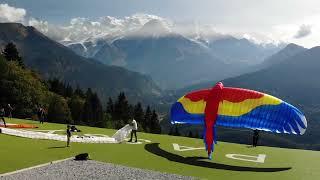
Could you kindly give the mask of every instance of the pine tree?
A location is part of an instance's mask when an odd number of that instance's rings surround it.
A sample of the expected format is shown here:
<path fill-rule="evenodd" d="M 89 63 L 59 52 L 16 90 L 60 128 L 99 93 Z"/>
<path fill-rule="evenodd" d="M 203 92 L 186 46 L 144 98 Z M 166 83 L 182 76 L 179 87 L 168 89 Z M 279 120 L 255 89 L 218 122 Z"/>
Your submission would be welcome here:
<path fill-rule="evenodd" d="M 179 131 L 178 126 L 176 124 L 175 129 L 174 135 L 176 136 L 180 136 L 181 135 Z"/>
<path fill-rule="evenodd" d="M 86 98 L 92 98 L 90 97 L 94 94 L 93 93 L 91 88 L 88 88 L 85 94 Z"/>
<path fill-rule="evenodd" d="M 73 123 L 71 116 L 70 110 L 68 106 L 68 105 L 63 97 L 55 95 L 51 100 L 48 110 L 48 118 L 49 122 L 68 123 L 68 124 Z"/>
<path fill-rule="evenodd" d="M 82 122 L 83 122 L 87 125 L 101 127 L 106 127 L 106 123 L 105 119 L 103 115 L 103 110 L 101 102 L 97 94 L 92 92 L 92 91 L 89 87 L 86 93 L 86 98 L 83 109 L 82 116 Z"/>
<path fill-rule="evenodd" d="M 103 110 L 101 102 L 97 94 L 95 92 L 91 97 L 91 104 L 93 112 L 93 118 L 91 124 L 93 126 L 102 127 L 106 127 L 106 122 L 104 121 L 103 114 Z"/>
<path fill-rule="evenodd" d="M 150 121 L 149 126 L 151 134 L 152 133 L 160 134 L 161 132 L 161 128 L 159 122 L 158 116 L 155 110 L 153 110 Z"/>
<path fill-rule="evenodd" d="M 78 84 L 74 92 L 74 94 L 82 98 L 85 98 L 85 95 L 79 86 Z"/>
<path fill-rule="evenodd" d="M 112 117 L 113 113 L 114 115 L 114 106 L 115 106 L 111 97 L 109 97 L 107 101 L 106 110 L 104 114 L 104 118 L 105 118 L 107 122 L 108 120 L 107 124 L 107 127 L 110 128 L 116 128 L 115 126 L 115 122 L 113 118 Z"/>
<path fill-rule="evenodd" d="M 85 101 L 83 100 L 85 99 L 83 99 L 78 96 L 72 96 L 70 100 L 69 101 L 68 105 L 69 105 L 72 117 L 72 120 L 73 118 L 75 124 L 81 124 L 81 115 L 83 111 Z"/>
<path fill-rule="evenodd" d="M 73 89 L 71 85 L 70 84 L 66 84 L 68 85 L 65 85 L 64 89 L 65 88 L 64 92 L 65 90 L 65 97 L 72 97 L 73 95 Z"/>
<path fill-rule="evenodd" d="M 106 110 L 107 113 L 111 115 L 112 113 L 113 115 L 114 109 L 114 105 L 111 97 L 109 97 L 108 100 Z"/>
<path fill-rule="evenodd" d="M 24 64 L 22 60 L 22 57 L 20 56 L 15 44 L 14 45 L 11 41 L 10 43 L 8 43 L 5 47 L 4 51 L 2 53 L 7 61 L 14 61 L 18 62 L 19 65 L 24 68 Z"/>
<path fill-rule="evenodd" d="M 130 118 L 130 107 L 125 95 L 122 91 L 119 95 L 117 100 L 114 106 L 114 112 L 112 116 L 112 117 L 116 122 L 116 128 L 120 128 L 124 125 L 128 123 Z"/>
<path fill-rule="evenodd" d="M 150 107 L 151 106 L 147 106 L 147 107 L 144 118 L 142 124 L 142 126 L 145 131 L 146 132 L 150 132 L 150 128 L 149 124 L 151 120 L 152 113 Z"/>
<path fill-rule="evenodd" d="M 105 123 L 105 126 L 110 129 L 114 129 L 115 128 L 114 121 L 112 119 L 111 115 L 108 113 L 104 112 L 103 114 L 103 118 Z"/>
<path fill-rule="evenodd" d="M 140 102 L 138 102 L 134 107 L 133 117 L 137 122 L 140 126 L 141 124 L 141 128 L 138 128 L 142 131 L 144 131 L 143 126 L 142 128 L 142 124 L 144 119 L 144 112 L 142 106 Z"/>
<path fill-rule="evenodd" d="M 130 105 L 129 103 L 127 113 L 126 112 L 125 116 L 128 121 L 126 122 L 131 122 L 133 118 L 134 112 L 134 107 L 131 103 Z"/>
<path fill-rule="evenodd" d="M 51 91 L 62 96 L 65 96 L 65 88 L 63 83 L 62 82 L 61 83 L 59 79 L 55 78 L 53 79 L 51 79 L 47 82 L 49 82 L 49 87 L 50 85 L 49 90 Z"/>
<path fill-rule="evenodd" d="M 86 96 L 85 102 L 84 105 L 82 114 L 81 119 L 81 121 L 87 125 L 90 125 L 90 122 L 93 118 L 93 111 L 91 103 L 92 92 L 91 88 L 88 88 L 85 96 Z"/>

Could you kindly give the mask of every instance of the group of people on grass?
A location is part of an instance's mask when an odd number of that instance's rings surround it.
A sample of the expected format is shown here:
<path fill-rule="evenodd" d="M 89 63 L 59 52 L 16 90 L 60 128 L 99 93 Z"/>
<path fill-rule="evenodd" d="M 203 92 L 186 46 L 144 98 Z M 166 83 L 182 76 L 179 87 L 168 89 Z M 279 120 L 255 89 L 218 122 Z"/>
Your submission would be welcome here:
<path fill-rule="evenodd" d="M 6 121 L 5 118 L 6 117 L 10 119 L 13 117 L 13 113 L 12 115 L 14 108 L 10 105 L 12 104 L 8 104 L 5 106 L 0 106 L 0 119 L 3 123 L 5 128 L 6 127 L 7 127 Z M 46 109 L 39 105 L 39 106 L 36 107 L 38 119 L 41 124 L 43 124 L 46 118 Z"/>
<path fill-rule="evenodd" d="M 5 128 L 6 127 L 7 127 L 5 119 L 5 117 L 8 117 L 10 120 L 12 117 L 12 113 L 14 109 L 11 105 L 12 104 L 7 104 L 6 108 L 4 108 L 4 106 L 1 106 L 0 109 L 0 120 L 2 120 Z"/>

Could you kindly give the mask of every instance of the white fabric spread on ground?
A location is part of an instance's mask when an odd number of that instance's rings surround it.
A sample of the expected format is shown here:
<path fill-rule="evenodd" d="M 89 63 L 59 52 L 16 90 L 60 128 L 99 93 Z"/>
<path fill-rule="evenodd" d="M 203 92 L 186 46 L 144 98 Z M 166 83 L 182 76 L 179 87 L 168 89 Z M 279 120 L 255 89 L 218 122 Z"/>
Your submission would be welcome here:
<path fill-rule="evenodd" d="M 72 135 L 70 140 L 71 142 L 92 143 L 119 143 L 125 140 L 126 137 L 131 133 L 132 129 L 132 127 L 128 125 L 127 125 L 117 131 L 112 137 L 105 136 L 101 137 L 97 136 L 89 136 L 83 135 L 85 136 Z M 1 128 L 1 133 L 5 134 L 22 137 L 36 139 L 43 139 L 52 140 L 63 141 L 67 141 L 67 135 L 63 135 L 48 133 L 31 131 L 27 130 L 17 129 Z"/>
<path fill-rule="evenodd" d="M 132 130 L 132 126 L 131 126 L 127 124 L 128 125 L 126 125 L 122 128 L 117 131 L 112 137 L 113 138 L 118 142 L 120 142 L 124 140 L 131 132 Z"/>

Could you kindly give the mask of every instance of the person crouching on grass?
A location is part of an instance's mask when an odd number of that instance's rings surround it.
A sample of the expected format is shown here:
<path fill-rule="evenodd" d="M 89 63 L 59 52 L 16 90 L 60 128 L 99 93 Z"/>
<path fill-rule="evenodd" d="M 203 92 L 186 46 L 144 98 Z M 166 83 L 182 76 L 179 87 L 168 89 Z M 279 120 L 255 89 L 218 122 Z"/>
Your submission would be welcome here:
<path fill-rule="evenodd" d="M 136 134 L 138 126 L 137 128 L 137 123 L 134 118 L 133 120 L 130 124 L 131 127 L 132 125 L 131 137 L 129 141 L 127 142 L 132 142 L 133 133 L 135 136 L 135 142 L 137 142 L 137 135 Z"/>
<path fill-rule="evenodd" d="M 67 131 L 66 129 L 67 139 L 67 147 L 69 147 L 71 135 L 71 132 L 70 125 L 67 125 Z"/>

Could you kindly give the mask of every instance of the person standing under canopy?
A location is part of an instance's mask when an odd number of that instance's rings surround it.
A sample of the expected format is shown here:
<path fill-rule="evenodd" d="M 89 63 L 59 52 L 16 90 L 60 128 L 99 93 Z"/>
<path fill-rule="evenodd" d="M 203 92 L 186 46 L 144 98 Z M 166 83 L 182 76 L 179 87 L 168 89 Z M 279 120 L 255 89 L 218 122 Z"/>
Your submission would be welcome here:
<path fill-rule="evenodd" d="M 135 119 L 134 118 L 130 124 L 131 127 L 132 125 L 131 137 L 129 141 L 127 142 L 132 142 L 133 133 L 135 136 L 135 142 L 137 142 L 137 137 L 136 133 L 138 128 L 137 123 Z"/>
<path fill-rule="evenodd" d="M 255 147 L 256 147 L 258 142 L 259 136 L 259 130 L 255 129 L 253 132 L 253 141 L 252 146 Z"/>

